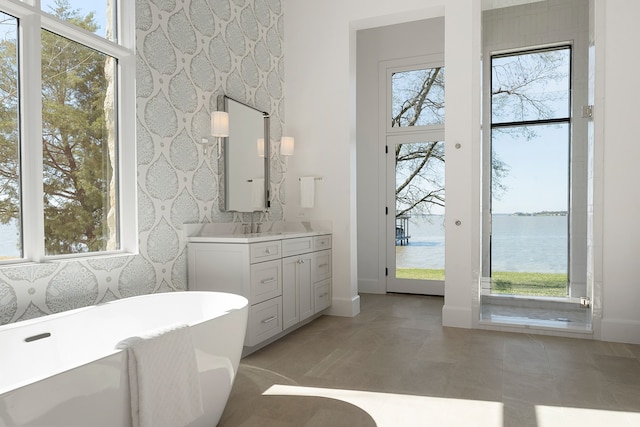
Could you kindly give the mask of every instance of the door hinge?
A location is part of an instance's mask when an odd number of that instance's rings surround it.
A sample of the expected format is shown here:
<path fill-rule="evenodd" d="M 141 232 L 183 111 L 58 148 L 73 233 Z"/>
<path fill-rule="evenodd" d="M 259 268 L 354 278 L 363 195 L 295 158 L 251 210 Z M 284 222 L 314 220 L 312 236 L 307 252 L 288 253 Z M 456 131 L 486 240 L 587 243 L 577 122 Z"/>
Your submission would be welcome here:
<path fill-rule="evenodd" d="M 388 154 L 389 150 L 388 149 L 388 145 L 385 145 L 385 154 Z"/>
<path fill-rule="evenodd" d="M 388 207 L 385 207 L 385 215 L 388 215 L 389 211 Z"/>
<path fill-rule="evenodd" d="M 385 276 L 388 276 L 388 268 L 385 268 Z"/>
<path fill-rule="evenodd" d="M 594 106 L 592 105 L 586 105 L 582 106 L 582 118 L 591 119 L 593 118 L 593 110 Z"/>
<path fill-rule="evenodd" d="M 591 306 L 591 298 L 589 297 L 580 297 L 580 307 L 585 308 L 590 308 Z"/>

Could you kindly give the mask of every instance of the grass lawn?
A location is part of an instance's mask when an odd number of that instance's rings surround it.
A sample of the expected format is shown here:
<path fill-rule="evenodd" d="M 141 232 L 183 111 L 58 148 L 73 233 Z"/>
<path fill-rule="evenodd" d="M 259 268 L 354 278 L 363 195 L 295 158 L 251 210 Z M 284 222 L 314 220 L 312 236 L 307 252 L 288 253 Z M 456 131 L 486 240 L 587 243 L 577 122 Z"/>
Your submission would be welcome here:
<path fill-rule="evenodd" d="M 396 268 L 396 277 L 399 278 L 409 279 L 428 280 L 445 280 L 444 269 L 427 269 L 405 268 Z"/>
<path fill-rule="evenodd" d="M 567 285 L 568 279 L 567 274 L 545 273 L 492 272 L 492 293 L 518 295 L 557 297 L 567 297 Z"/>
<path fill-rule="evenodd" d="M 568 279 L 566 274 L 544 273 L 492 272 L 492 293 L 499 294 L 536 296 L 557 297 L 565 297 L 567 292 L 567 283 Z M 410 269 L 398 268 L 396 272 L 397 278 L 432 280 L 444 280 L 445 277 L 444 270 L 426 269 Z"/>

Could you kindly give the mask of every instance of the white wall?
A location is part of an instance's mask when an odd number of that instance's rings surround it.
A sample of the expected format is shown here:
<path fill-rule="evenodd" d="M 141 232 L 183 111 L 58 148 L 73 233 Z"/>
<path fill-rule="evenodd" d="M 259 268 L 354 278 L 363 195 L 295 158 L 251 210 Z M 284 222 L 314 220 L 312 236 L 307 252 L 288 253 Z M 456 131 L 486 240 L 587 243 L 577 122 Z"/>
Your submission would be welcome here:
<path fill-rule="evenodd" d="M 356 157 L 355 115 L 356 29 L 439 16 L 433 12 L 433 7 L 441 8 L 442 0 L 407 0 L 390 2 L 381 0 L 328 0 L 320 2 L 289 0 L 284 2 L 285 26 L 285 126 L 284 133 L 296 137 L 296 153 L 288 162 L 285 219 L 300 219 L 300 215 L 314 219 L 331 220 L 333 225 L 333 314 L 351 316 L 359 313 L 359 301 L 357 285 Z M 317 185 L 315 208 L 304 210 L 299 209 L 300 195 L 297 177 L 311 175 L 324 178 Z"/>
<path fill-rule="evenodd" d="M 448 97 L 446 141 L 461 139 L 462 149 L 448 159 L 448 168 L 459 168 L 460 174 L 447 175 L 447 201 L 450 220 L 461 219 L 462 226 L 447 234 L 447 279 L 445 299 L 445 323 L 467 327 L 472 325 L 471 313 L 479 261 L 479 182 L 473 183 L 479 176 L 479 152 L 474 151 L 474 123 L 479 123 L 475 96 L 480 94 L 480 79 L 474 67 L 478 62 L 480 13 L 476 2 L 471 0 L 400 0 L 392 2 L 381 0 L 326 0 L 322 2 L 284 0 L 285 30 L 285 133 L 296 137 L 296 154 L 289 162 L 287 193 L 284 218 L 296 219 L 300 211 L 297 176 L 316 174 L 324 179 L 318 186 L 316 208 L 303 212 L 307 217 L 332 220 L 334 228 L 334 314 L 354 315 L 358 312 L 357 281 L 356 141 L 355 114 L 356 30 L 445 15 L 447 83 L 458 88 L 456 98 Z M 640 98 L 639 83 L 635 73 L 640 66 L 636 43 L 640 36 L 635 17 L 640 16 L 640 3 L 634 0 L 596 1 L 596 49 L 598 56 L 596 90 L 596 153 L 594 177 L 594 277 L 595 286 L 602 288 L 602 327 L 596 336 L 602 339 L 640 343 L 640 264 L 635 260 L 640 248 L 640 201 L 634 195 L 635 183 L 640 181 L 640 169 L 634 166 L 640 156 L 640 144 L 635 143 L 635 121 L 631 103 Z M 458 106 L 452 115 L 450 100 Z"/>

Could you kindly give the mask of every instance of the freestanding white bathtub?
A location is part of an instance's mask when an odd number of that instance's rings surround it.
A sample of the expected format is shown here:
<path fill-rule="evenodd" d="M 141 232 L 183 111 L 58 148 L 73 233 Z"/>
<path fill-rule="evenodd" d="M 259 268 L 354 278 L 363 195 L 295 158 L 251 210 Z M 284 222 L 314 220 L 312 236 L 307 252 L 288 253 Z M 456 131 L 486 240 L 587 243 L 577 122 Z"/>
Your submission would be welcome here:
<path fill-rule="evenodd" d="M 132 424 L 126 352 L 115 348 L 117 343 L 126 338 L 141 335 L 176 324 L 186 324 L 190 326 L 195 349 L 204 409 L 204 415 L 189 426 L 216 426 L 225 406 L 237 371 L 245 335 L 248 311 L 246 298 L 237 295 L 214 292 L 173 292 L 128 298 L 7 325 L 0 326 L 0 427 L 21 426 L 63 427 L 78 426 L 128 427 Z"/>

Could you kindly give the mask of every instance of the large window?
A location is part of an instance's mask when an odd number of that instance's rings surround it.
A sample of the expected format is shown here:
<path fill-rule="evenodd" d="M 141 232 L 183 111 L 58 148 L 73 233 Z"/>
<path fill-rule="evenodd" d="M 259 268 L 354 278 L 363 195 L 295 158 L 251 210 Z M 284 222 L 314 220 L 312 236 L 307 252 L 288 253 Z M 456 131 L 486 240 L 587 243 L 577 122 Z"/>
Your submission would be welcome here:
<path fill-rule="evenodd" d="M 571 46 L 556 47 L 493 56 L 491 64 L 491 151 L 492 175 L 490 264 L 491 292 L 502 294 L 564 297 L 568 295 L 570 238 L 569 231 L 571 189 L 570 185 L 571 149 Z"/>
<path fill-rule="evenodd" d="M 135 73 L 132 50 L 116 40 L 131 42 L 133 32 L 128 24 L 116 28 L 118 14 L 133 13 L 119 9 L 117 0 L 74 1 L 70 0 L 41 0 L 39 10 L 17 1 L 1 0 L 0 5 L 0 197 L 0 262 L 41 261 L 46 257 L 72 256 L 107 253 L 133 249 L 135 237 L 129 237 L 136 217 L 123 209 L 134 205 L 132 190 L 121 191 L 134 176 L 133 154 L 133 81 Z"/>

